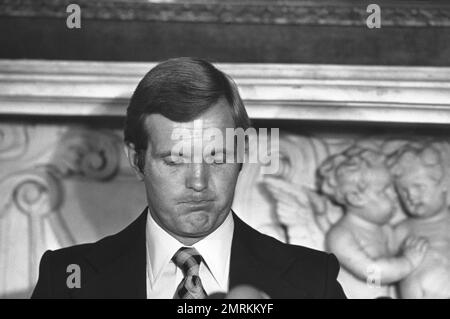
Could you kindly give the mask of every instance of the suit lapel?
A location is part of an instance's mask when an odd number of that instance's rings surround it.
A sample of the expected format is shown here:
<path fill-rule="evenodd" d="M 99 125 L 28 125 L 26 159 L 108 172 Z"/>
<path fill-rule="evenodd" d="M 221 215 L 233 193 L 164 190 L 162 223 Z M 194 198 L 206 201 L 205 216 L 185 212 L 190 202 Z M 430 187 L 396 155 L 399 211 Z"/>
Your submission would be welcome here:
<path fill-rule="evenodd" d="M 142 299 L 146 298 L 146 231 L 147 209 L 145 209 L 143 213 L 131 224 L 121 232 L 102 241 L 97 249 L 93 249 L 86 257 L 87 262 L 93 267 L 94 274 L 86 284 L 87 286 L 79 290 L 80 295 L 77 297 L 86 298 L 125 298 Z"/>
<path fill-rule="evenodd" d="M 261 239 L 262 235 L 247 225 L 242 221 L 233 213 L 235 224 L 232 246 L 230 264 L 230 290 L 239 285 L 248 284 L 265 292 L 272 298 L 291 298 L 294 296 L 301 298 L 305 295 L 293 286 L 284 278 L 284 274 L 295 259 L 288 255 L 279 256 L 280 250 L 274 251 L 270 246 L 264 245 L 265 241 Z"/>
<path fill-rule="evenodd" d="M 146 299 L 146 231 L 147 207 L 138 218 L 128 227 L 116 235 L 108 237 L 97 243 L 97 245 L 84 257 L 93 270 L 88 276 L 87 280 L 83 280 L 83 268 L 82 272 L 82 289 L 77 289 L 72 292 L 72 296 L 78 298 L 123 298 Z M 273 251 L 270 246 L 265 246 L 263 236 L 243 222 L 233 213 L 235 225 L 231 250 L 229 282 L 230 289 L 245 284 L 253 286 L 265 292 L 272 298 L 292 298 L 293 294 L 302 297 L 302 293 L 289 284 L 289 282 L 282 276 L 292 263 L 294 259 L 289 256 L 280 256 L 278 251 Z"/>

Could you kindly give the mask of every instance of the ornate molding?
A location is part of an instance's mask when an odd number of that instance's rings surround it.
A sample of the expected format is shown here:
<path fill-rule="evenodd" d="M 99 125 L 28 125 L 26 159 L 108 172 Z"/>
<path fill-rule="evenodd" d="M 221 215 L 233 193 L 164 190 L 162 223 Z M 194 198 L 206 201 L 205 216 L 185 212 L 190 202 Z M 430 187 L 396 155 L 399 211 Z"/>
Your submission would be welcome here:
<path fill-rule="evenodd" d="M 48 168 L 44 167 L 38 168 L 23 172 L 18 172 L 16 176 L 16 185 L 13 189 L 12 196 L 14 203 L 21 212 L 31 217 L 29 218 L 39 218 L 48 214 L 50 214 L 58 210 L 61 204 L 63 195 L 63 189 L 59 180 Z"/>
<path fill-rule="evenodd" d="M 21 212 L 31 218 L 38 218 L 59 210 L 63 197 L 63 188 L 60 180 L 50 166 L 45 165 L 38 167 L 15 172 L 6 176 L 2 176 L 0 183 L 2 189 L 0 203 L 0 213 L 4 213 L 8 207 L 12 204 Z"/>
<path fill-rule="evenodd" d="M 255 119 L 261 119 L 376 122 L 450 124 L 450 68 L 446 67 L 355 66 L 343 65 L 255 64 L 220 64 L 217 66 L 234 78 L 238 85 L 250 116 Z M 108 116 L 123 117 L 130 97 L 139 80 L 155 63 L 93 62 L 40 61 L 0 60 L 0 114 L 7 115 L 42 116 Z"/>
<path fill-rule="evenodd" d="M 13 219 L 19 220 L 17 213 L 23 214 L 27 221 L 27 227 L 19 229 L 23 233 L 19 233 L 20 243 L 14 243 L 20 246 L 27 242 L 28 248 L 27 263 L 21 266 L 30 265 L 23 279 L 28 282 L 29 287 L 33 286 L 37 279 L 37 271 L 40 257 L 48 248 L 47 236 L 52 232 L 56 237 L 61 248 L 74 243 L 73 237 L 61 215 L 60 209 L 63 198 L 64 188 L 57 176 L 50 166 L 43 165 L 37 167 L 16 172 L 8 176 L 3 177 L 0 181 L 0 228 L 7 226 Z M 0 266 L 7 272 L 14 272 L 9 263 L 15 263 L 9 256 L 9 248 L 14 245 L 8 240 L 5 244 L 0 244 Z M 0 296 L 5 293 L 5 286 L 0 287 Z M 47 220 L 50 230 L 44 226 Z M 0 282 L 5 282 L 7 278 L 0 278 Z"/>
<path fill-rule="evenodd" d="M 368 15 L 366 8 L 369 2 L 335 1 L 324 0 L 320 1 L 275 1 L 261 0 L 239 1 L 221 1 L 217 0 L 209 1 L 185 1 L 157 2 L 134 0 L 127 1 L 57 0 L 2 0 L 0 4 L 0 15 L 16 17 L 38 17 L 61 18 L 68 17 L 65 8 L 70 3 L 76 3 L 80 5 L 83 17 L 88 19 L 109 20 L 138 21 L 187 22 L 212 23 L 236 23 L 273 24 L 355 26 L 364 26 Z M 427 2 L 411 1 L 405 3 L 390 1 L 376 1 L 382 7 L 382 25 L 396 27 L 423 27 L 427 26 L 450 27 L 450 5 L 440 1 Z"/>
<path fill-rule="evenodd" d="M 27 150 L 29 142 L 28 137 L 26 126 L 17 126 L 9 124 L 2 124 L 0 127 L 0 161 L 11 160 L 19 158 L 24 155 Z"/>
<path fill-rule="evenodd" d="M 328 137 L 317 139 L 287 134 L 280 139 L 280 145 L 290 140 L 298 141 L 282 152 L 289 163 L 298 163 L 291 175 L 267 175 L 256 181 L 267 191 L 274 203 L 274 210 L 280 223 L 285 226 L 288 242 L 331 252 L 340 260 L 341 266 L 339 278 L 349 298 L 373 298 L 383 296 L 415 298 L 433 295 L 433 298 L 448 298 L 450 291 L 449 287 L 450 239 L 446 234 L 450 225 L 450 211 L 447 206 L 450 154 L 450 145 L 447 138 L 422 135 L 405 136 L 385 134 L 347 137 L 345 144 L 337 144 Z M 429 241 L 429 249 L 422 262 L 416 264 L 417 270 L 403 275 L 395 274 L 396 269 L 385 269 L 381 272 L 375 273 L 369 269 L 365 272 L 366 263 L 353 265 L 358 255 L 375 260 L 385 258 L 405 258 L 404 246 L 398 245 L 409 235 L 419 235 Z M 377 201 L 363 204 L 355 211 L 351 198 L 346 195 L 358 194 L 376 194 Z M 395 236 L 389 236 L 387 232 L 367 232 L 369 223 L 373 226 L 391 230 Z M 419 198 L 421 202 L 435 201 L 436 206 L 424 206 L 409 203 Z M 375 223 L 369 216 L 386 216 L 386 220 Z M 418 184 L 424 186 L 424 192 L 414 193 Z M 310 172 L 316 172 L 313 182 L 307 179 Z M 368 287 L 369 279 L 379 279 L 376 284 Z M 364 223 L 355 222 L 350 213 L 359 217 Z M 381 276 L 398 279 L 386 279 L 381 282 Z M 439 176 L 439 181 L 435 180 L 432 175 Z M 354 239 L 359 244 L 351 246 Z M 366 214 L 360 214 L 362 206 Z M 389 270 L 394 277 L 387 276 Z M 398 284 L 398 290 L 391 289 Z M 426 284 L 432 279 L 433 284 Z M 435 209 L 427 207 L 441 207 Z"/>
<path fill-rule="evenodd" d="M 60 140 L 56 148 L 54 158 L 51 165 L 57 166 L 58 173 L 65 177 L 71 177 L 75 176 L 100 181 L 105 181 L 115 177 L 120 168 L 120 149 L 122 142 L 119 137 L 110 132 L 104 131 L 82 130 L 69 130 Z"/>

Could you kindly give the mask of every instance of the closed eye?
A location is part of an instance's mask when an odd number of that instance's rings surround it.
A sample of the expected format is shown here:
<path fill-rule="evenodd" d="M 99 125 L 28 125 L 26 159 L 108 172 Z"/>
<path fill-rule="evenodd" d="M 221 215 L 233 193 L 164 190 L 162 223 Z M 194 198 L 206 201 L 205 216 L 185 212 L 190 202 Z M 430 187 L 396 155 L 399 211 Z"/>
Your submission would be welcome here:
<path fill-rule="evenodd" d="M 163 161 L 165 165 L 169 166 L 173 166 L 180 165 L 184 163 L 184 159 L 182 157 L 174 156 L 167 156 L 169 157 L 165 157 Z"/>

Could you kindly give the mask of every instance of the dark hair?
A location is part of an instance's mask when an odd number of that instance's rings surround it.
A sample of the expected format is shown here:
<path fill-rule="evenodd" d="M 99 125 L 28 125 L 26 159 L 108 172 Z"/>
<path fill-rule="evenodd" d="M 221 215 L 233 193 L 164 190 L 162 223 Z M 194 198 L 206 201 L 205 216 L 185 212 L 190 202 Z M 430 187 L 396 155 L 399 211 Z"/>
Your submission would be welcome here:
<path fill-rule="evenodd" d="M 197 118 L 221 98 L 226 99 L 231 110 L 235 126 L 247 129 L 250 125 L 250 121 L 235 83 L 230 77 L 205 60 L 187 57 L 181 57 L 167 60 L 159 64 L 152 69 L 142 78 L 132 96 L 128 107 L 125 121 L 124 136 L 125 144 L 133 143 L 136 151 L 141 152 L 147 150 L 148 140 L 148 133 L 145 126 L 145 118 L 151 114 L 160 114 L 169 119 L 176 122 L 188 122 Z"/>

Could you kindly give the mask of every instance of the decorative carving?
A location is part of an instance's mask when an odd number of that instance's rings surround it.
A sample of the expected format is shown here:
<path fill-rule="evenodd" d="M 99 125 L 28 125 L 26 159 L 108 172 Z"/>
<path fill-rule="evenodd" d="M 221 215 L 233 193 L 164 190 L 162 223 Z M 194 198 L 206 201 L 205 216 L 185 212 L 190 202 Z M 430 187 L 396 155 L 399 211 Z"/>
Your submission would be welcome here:
<path fill-rule="evenodd" d="M 122 141 L 117 133 L 107 130 L 87 129 L 83 127 L 48 126 L 44 125 L 25 129 L 18 125 L 9 127 L 2 125 L 0 129 L 4 137 L 0 149 L 4 149 L 5 159 L 20 159 L 1 163 L 0 176 L 0 270 L 0 296 L 15 296 L 17 291 L 27 291 L 22 296 L 26 297 L 36 280 L 39 258 L 46 249 L 55 249 L 83 241 L 92 241 L 110 232 L 111 228 L 94 228 L 94 219 L 100 224 L 106 215 L 112 219 L 119 230 L 125 222 L 123 210 L 133 206 L 134 195 L 124 194 L 135 181 L 130 178 L 117 178 L 121 165 L 128 167 L 120 153 Z M 344 189 L 339 185 L 352 182 L 330 183 L 335 191 L 320 191 L 325 183 L 316 173 L 321 167 L 319 176 L 330 176 L 339 171 L 338 164 L 354 164 L 358 173 L 359 164 L 364 163 L 359 171 L 368 174 L 369 189 L 381 187 L 386 167 L 375 159 L 388 153 L 392 169 L 399 160 L 400 151 L 407 147 L 422 150 L 424 144 L 438 150 L 443 162 L 450 164 L 450 145 L 446 143 L 435 144 L 416 136 L 412 138 L 425 142 L 417 144 L 403 138 L 331 134 L 326 135 L 288 134 L 281 132 L 279 141 L 280 169 L 275 174 L 262 176 L 260 164 L 244 165 L 236 191 L 234 208 L 240 217 L 257 229 L 281 240 L 324 250 L 328 247 L 341 259 L 342 267 L 339 278 L 349 297 L 376 297 L 382 295 L 397 296 L 393 291 L 394 285 L 382 285 L 377 289 L 377 268 L 367 269 L 366 279 L 358 279 L 341 255 L 351 250 L 351 259 L 358 255 L 351 245 L 341 246 L 336 239 L 334 249 L 330 243 L 333 232 L 337 232 L 349 223 L 350 202 L 342 195 L 336 195 Z M 402 240 L 405 236 L 421 236 L 427 238 L 429 247 L 424 259 L 415 272 L 400 282 L 401 291 L 417 291 L 410 285 L 420 285 L 424 282 L 439 282 L 448 286 L 449 220 L 444 218 L 438 224 L 427 218 L 417 218 L 400 210 L 399 201 L 392 199 L 396 212 L 393 218 L 379 227 L 386 236 L 377 236 L 376 241 L 358 228 L 347 227 L 348 233 L 355 233 L 367 242 L 359 243 L 370 256 L 376 248 L 382 257 L 382 251 L 404 253 L 424 243 Z M 133 198 L 119 210 L 110 201 L 102 213 L 94 217 L 91 213 L 107 205 L 103 199 L 111 190 L 120 194 L 120 198 Z M 378 200 L 370 207 L 370 212 L 379 214 L 384 208 L 383 201 Z M 93 188 L 100 192 L 94 196 L 84 196 Z M 81 235 L 72 231 L 81 229 L 93 228 Z M 409 171 L 418 172 L 419 164 Z M 29 149 L 19 144 L 30 143 Z M 327 198 L 337 197 L 333 202 Z M 97 187 L 100 180 L 103 187 Z M 426 177 L 416 179 L 426 181 Z M 432 263 L 437 267 L 426 266 Z M 389 247 L 383 246 L 383 240 Z"/>
<path fill-rule="evenodd" d="M 450 156 L 448 143 L 441 142 L 429 143 L 410 143 L 403 146 L 390 157 L 390 164 L 401 203 L 409 217 L 398 225 L 397 240 L 402 242 L 409 236 L 419 236 L 426 239 L 430 246 L 425 258 L 416 271 L 400 282 L 399 289 L 402 298 L 437 298 L 450 299 L 450 246 L 449 173 Z"/>
<path fill-rule="evenodd" d="M 337 256 L 344 268 L 368 285 L 368 289 L 371 285 L 376 288 L 395 283 L 412 273 L 419 265 L 423 259 L 426 251 L 426 245 L 423 239 L 413 238 L 400 243 L 396 241 L 396 231 L 390 224 L 395 212 L 395 198 L 390 173 L 386 164 L 384 153 L 358 147 L 352 147 L 343 153 L 335 155 L 326 160 L 319 168 L 319 183 L 321 192 L 344 209 L 344 214 L 338 222 L 331 226 L 326 236 L 326 247 Z M 390 294 L 386 288 L 385 295 Z"/>
<path fill-rule="evenodd" d="M 321 160 L 328 156 L 328 151 L 325 145 L 321 140 L 309 137 L 287 135 L 283 135 L 280 140 L 280 168 L 279 173 L 265 176 L 263 180 L 264 186 L 275 199 L 276 210 L 279 221 L 283 225 L 288 226 L 286 230 L 287 234 L 288 242 L 305 245 L 314 248 L 323 250 L 323 236 L 314 220 L 311 210 L 307 195 L 307 190 L 315 188 L 315 171 Z"/>
<path fill-rule="evenodd" d="M 63 176 L 78 176 L 98 180 L 107 180 L 113 178 L 116 174 L 119 168 L 120 160 L 120 148 L 121 142 L 117 136 L 112 133 L 104 131 L 76 130 L 71 130 L 62 137 L 56 150 L 53 162 Z"/>
<path fill-rule="evenodd" d="M 233 208 L 241 218 L 255 228 L 280 240 L 322 249 L 321 239 L 310 235 L 309 231 L 305 231 L 304 227 L 311 226 L 310 230 L 316 230 L 317 226 L 299 212 L 296 205 L 289 206 L 289 202 L 283 206 L 281 202 L 273 201 L 269 195 L 276 196 L 267 192 L 267 185 L 261 182 L 269 179 L 278 181 L 289 185 L 289 190 L 294 190 L 303 186 L 313 189 L 315 181 L 314 171 L 317 166 L 328 154 L 325 144 L 320 139 L 290 134 L 282 133 L 279 140 L 279 146 L 270 149 L 278 149 L 280 158 L 278 171 L 270 175 L 262 175 L 260 164 L 246 164 L 240 175 L 235 195 Z"/>
<path fill-rule="evenodd" d="M 332 251 L 339 259 L 343 268 L 339 278 L 350 297 L 371 298 L 382 296 L 395 297 L 394 285 L 398 284 L 401 298 L 450 298 L 450 235 L 449 186 L 450 144 L 443 142 L 430 142 L 423 138 L 421 143 L 400 139 L 367 138 L 355 141 L 354 145 L 341 152 L 334 153 L 316 167 L 318 173 L 316 187 L 301 185 L 298 180 L 279 176 L 266 176 L 262 183 L 275 200 L 277 214 L 289 233 L 294 230 L 301 234 L 289 236 L 289 242 Z M 394 191 L 394 184 L 399 193 L 401 207 Z M 405 211 L 398 211 L 402 206 Z"/>
<path fill-rule="evenodd" d="M 58 209 L 61 203 L 62 195 L 62 189 L 60 184 L 58 181 L 47 169 L 41 167 L 36 169 L 23 172 L 16 173 L 13 179 L 17 183 L 12 194 L 12 199 L 21 212 L 28 215 L 32 218 L 40 218 Z"/>
<path fill-rule="evenodd" d="M 0 160 L 4 161 L 1 166 L 0 175 L 0 270 L 0 296 L 28 297 L 36 282 L 40 258 L 47 249 L 56 249 L 77 243 L 66 221 L 73 222 L 73 218 L 63 214 L 75 203 L 74 211 L 79 210 L 80 199 L 74 199 L 73 188 L 82 185 L 90 186 L 97 181 L 105 182 L 117 176 L 122 159 L 120 152 L 121 140 L 117 134 L 109 130 L 92 130 L 82 127 L 45 126 L 33 127 L 12 124 L 0 126 Z M 72 198 L 64 200 L 66 190 Z M 80 216 L 75 218 L 75 223 L 84 218 Z M 86 228 L 94 226 L 86 224 Z"/>
<path fill-rule="evenodd" d="M 363 3 L 358 4 L 352 3 L 345 4 L 329 1 L 281 1 L 250 1 L 246 2 L 222 1 L 192 2 L 182 1 L 160 2 L 126 1 L 104 1 L 78 0 L 77 2 L 83 10 L 83 17 L 88 19 L 160 21 L 221 23 L 291 24 L 310 25 L 360 26 L 365 25 L 368 14 L 366 10 L 367 4 Z M 450 6 L 441 4 L 435 5 L 431 4 L 415 3 L 401 4 L 393 2 L 387 2 L 386 4 L 380 3 L 382 8 L 383 26 L 420 27 L 428 26 L 439 27 L 450 27 Z M 67 0 L 5 0 L 0 3 L 0 14 L 8 16 L 65 18 L 67 15 L 64 9 L 71 1 Z"/>
<path fill-rule="evenodd" d="M 301 120 L 350 122 L 391 123 L 450 124 L 450 67 L 362 66 L 336 65 L 298 65 L 294 64 L 278 65 L 256 64 L 222 64 L 218 66 L 235 79 L 241 92 L 250 117 L 265 120 Z M 51 61 L 15 60 L 13 64 L 8 60 L 0 60 L 0 115 L 18 115 L 35 117 L 39 115 L 52 116 L 75 116 L 81 118 L 100 116 L 107 118 L 114 116 L 122 117 L 126 111 L 127 100 L 143 73 L 153 67 L 154 63 L 97 62 L 81 61 Z"/>
<path fill-rule="evenodd" d="M 59 211 L 63 195 L 63 188 L 52 170 L 50 166 L 40 166 L 35 168 L 13 173 L 0 181 L 0 213 L 0 228 L 11 236 L 14 236 L 15 240 L 11 237 L 0 243 L 0 268 L 4 270 L 0 275 L 2 277 L 8 272 L 14 272 L 17 261 L 13 256 L 23 250 L 23 246 L 27 247 L 26 256 L 20 256 L 20 261 L 25 264 L 19 266 L 23 273 L 19 284 L 24 288 L 33 287 L 37 279 L 37 272 L 40 256 L 51 246 L 56 246 L 50 242 L 49 238 L 56 237 L 58 247 L 63 247 L 75 243 L 64 221 L 61 217 Z M 4 294 L 6 288 L 0 285 L 0 295 Z M 6 278 L 0 278 L 0 282 L 6 283 Z M 21 212 L 25 218 L 19 217 Z"/>
<path fill-rule="evenodd" d="M 0 295 L 28 297 L 30 290 L 36 284 L 39 261 L 45 250 L 60 248 L 76 243 L 71 231 L 62 215 L 62 209 L 66 180 L 70 186 L 69 178 L 76 177 L 97 181 L 105 181 L 114 177 L 118 171 L 121 159 L 119 151 L 121 142 L 118 136 L 109 131 L 95 131 L 83 128 L 66 129 L 61 127 L 57 128 L 41 128 L 38 134 L 30 134 L 32 145 L 28 141 L 30 129 L 21 125 L 1 125 L 0 130 L 0 160 L 4 161 L 0 175 L 0 270 Z"/>
<path fill-rule="evenodd" d="M 9 160 L 15 159 L 21 157 L 26 152 L 28 145 L 28 137 L 27 132 L 25 126 L 21 126 L 5 124 L 0 125 L 0 161 Z"/>

